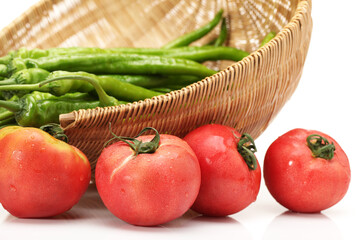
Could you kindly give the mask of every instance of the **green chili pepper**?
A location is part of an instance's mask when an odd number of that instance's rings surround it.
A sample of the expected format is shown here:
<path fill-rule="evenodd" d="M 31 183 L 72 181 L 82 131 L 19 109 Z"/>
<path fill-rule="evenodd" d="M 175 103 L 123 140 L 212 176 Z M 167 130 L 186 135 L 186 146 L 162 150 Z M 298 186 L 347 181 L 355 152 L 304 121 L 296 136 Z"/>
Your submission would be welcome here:
<path fill-rule="evenodd" d="M 201 78 L 195 76 L 183 75 L 170 75 L 166 76 L 158 75 L 98 75 L 99 78 L 105 78 L 110 77 L 117 80 L 146 88 L 150 88 L 165 87 L 169 85 L 178 84 L 185 86 L 201 80 Z"/>
<path fill-rule="evenodd" d="M 59 123 L 59 115 L 65 113 L 81 109 L 88 109 L 92 108 L 125 104 L 126 102 L 119 101 L 107 95 L 95 81 L 91 79 L 84 80 L 90 82 L 92 82 L 98 94 L 100 100 L 94 100 L 91 96 L 86 93 L 69 93 L 62 96 L 55 96 L 49 93 L 39 92 L 35 91 L 22 97 L 17 101 L 0 101 L 0 107 L 4 107 L 10 111 L 15 113 L 15 121 L 21 126 L 27 126 L 38 127 L 50 123 Z M 60 79 L 50 79 L 46 82 L 57 81 Z"/>
<path fill-rule="evenodd" d="M 63 48 L 53 48 L 46 50 L 41 50 L 45 53 L 41 57 L 55 57 L 62 56 L 85 55 L 108 54 L 128 54 L 151 55 L 176 58 L 182 58 L 199 62 L 203 62 L 209 60 L 227 60 L 240 61 L 243 57 L 249 54 L 245 52 L 231 47 L 226 47 L 216 48 L 222 44 L 226 37 L 226 32 L 222 32 L 214 46 L 201 46 L 181 47 L 169 49 L 147 48 L 83 48 L 79 47 Z M 29 53 L 19 55 L 18 58 L 23 59 L 40 59 L 33 56 L 38 54 L 32 54 L 33 50 L 37 53 L 38 49 L 27 50 L 23 49 L 22 52 L 26 51 Z"/>
<path fill-rule="evenodd" d="M 14 117 L 14 113 L 4 108 L 1 108 L 0 115 L 0 121 L 3 121 Z"/>
<path fill-rule="evenodd" d="M 173 91 L 173 89 L 164 87 L 161 88 L 161 87 L 157 88 L 152 88 L 150 89 L 158 92 L 165 93 L 167 93 Z"/>
<path fill-rule="evenodd" d="M 171 49 L 167 49 L 168 52 L 167 55 L 168 56 L 187 59 L 199 62 L 202 62 L 210 60 L 225 60 L 240 61 L 245 57 L 249 55 L 249 53 L 245 51 L 231 47 L 219 46 L 203 46 L 199 47 L 195 46 L 191 46 L 187 47 L 184 47 Z"/>
<path fill-rule="evenodd" d="M 30 68 L 28 69 L 24 69 L 15 73 L 9 78 L 0 82 L 0 85 L 20 84 L 28 84 L 37 83 L 44 80 L 48 77 L 49 73 L 48 71 L 42 69 L 36 68 Z"/>
<path fill-rule="evenodd" d="M 42 69 L 36 68 L 31 68 L 27 69 L 24 69 L 20 71 L 15 73 L 8 79 L 1 81 L 0 82 L 0 89 L 2 85 L 6 85 L 27 84 L 32 84 L 40 82 L 44 80 L 48 77 L 49 73 L 48 71 Z M 13 91 L 9 90 L 5 91 L 2 92 L 2 95 L 6 98 L 4 99 L 8 99 L 15 95 L 22 96 L 30 92 L 28 91 L 24 91 L 16 90 L 14 89 Z"/>
<path fill-rule="evenodd" d="M 106 94 L 97 81 L 91 78 L 82 77 L 82 80 L 92 84 L 98 96 L 99 100 L 94 100 L 91 96 L 86 93 L 69 93 L 62 96 L 55 96 L 49 93 L 44 93 L 35 91 L 22 97 L 17 101 L 0 101 L 0 107 L 4 107 L 10 111 L 15 113 L 16 122 L 21 126 L 29 126 L 38 127 L 50 123 L 59 123 L 59 114 L 67 113 L 75 110 L 118 105 L 127 103 L 126 102 L 120 101 Z M 41 82 L 40 86 L 48 84 L 54 81 L 64 80 L 72 80 L 65 77 L 58 77 Z"/>
<path fill-rule="evenodd" d="M 223 18 L 221 25 L 220 33 L 219 36 L 214 43 L 214 45 L 215 47 L 220 46 L 222 46 L 225 42 L 227 38 L 228 33 L 227 28 L 226 20 L 227 19 Z"/>
<path fill-rule="evenodd" d="M 53 82 L 74 82 L 74 80 L 80 82 L 88 82 L 93 88 L 95 90 L 98 97 L 100 101 L 100 107 L 110 106 L 114 106 L 126 103 L 127 102 L 122 101 L 118 101 L 117 99 L 112 96 L 107 95 L 107 94 L 104 90 L 100 84 L 95 78 L 90 75 L 61 75 L 63 76 L 54 77 L 46 80 L 38 84 L 40 88 L 44 86 Z"/>
<path fill-rule="evenodd" d="M 0 126 L 10 124 L 15 122 L 15 117 L 14 113 L 10 111 L 5 108 L 0 108 Z M 17 101 L 19 99 L 18 96 L 14 96 L 8 101 Z"/>
<path fill-rule="evenodd" d="M 7 65 L 3 64 L 0 64 L 0 76 L 3 77 L 4 77 L 8 76 L 9 72 L 8 74 L 8 69 Z"/>
<path fill-rule="evenodd" d="M 261 42 L 260 47 L 264 46 L 264 45 L 274 38 L 276 36 L 276 32 L 271 31 L 271 32 L 266 35 Z"/>
<path fill-rule="evenodd" d="M 91 99 L 89 95 L 82 93 L 70 93 L 63 96 L 57 97 L 51 94 L 47 93 L 37 92 L 35 91 L 22 97 L 17 101 L 0 101 L 0 106 L 5 108 L 15 113 L 15 118 L 17 123 L 21 126 L 26 126 L 39 127 L 45 124 L 54 122 L 55 123 L 59 123 L 59 115 L 61 114 L 70 112 L 74 110 L 93 108 L 99 107 L 99 101 Z"/>
<path fill-rule="evenodd" d="M 14 57 L 26 59 L 27 58 L 37 59 L 43 57 L 45 57 L 49 55 L 49 51 L 47 50 L 36 48 L 29 50 L 25 48 L 21 48 L 14 52 L 13 57 L 14 59 Z M 56 49 L 58 48 L 54 48 L 52 49 Z"/>
<path fill-rule="evenodd" d="M 2 64 L 6 65 L 11 61 L 12 57 L 10 53 L 9 54 L 2 57 L 0 57 L 0 64 Z"/>
<path fill-rule="evenodd" d="M 15 114 L 12 112 L 4 108 L 0 108 L 1 109 L 0 112 L 0 128 L 5 125 L 14 124 L 16 123 L 15 118 Z"/>
<path fill-rule="evenodd" d="M 224 17 L 221 24 L 221 27 L 220 31 L 219 36 L 211 41 L 207 44 L 206 45 L 216 46 L 215 47 L 221 46 L 225 43 L 227 36 L 228 32 L 227 29 L 226 20 Z"/>
<path fill-rule="evenodd" d="M 108 94 L 118 99 L 129 101 L 136 101 L 154 97 L 162 93 L 157 92 L 134 85 L 129 83 L 123 82 L 108 76 L 99 77 L 95 75 L 84 72 L 76 72 L 56 71 L 49 74 L 47 80 L 34 84 L 8 85 L 0 86 L 0 90 L 4 93 L 16 91 L 35 91 L 48 92 L 54 95 L 59 96 L 71 92 L 84 92 L 88 93 L 92 92 L 96 89 L 93 82 L 88 80 L 91 79 L 101 86 L 102 89 Z M 61 80 L 65 79 L 69 81 L 54 81 L 57 80 Z M 45 82 L 49 84 L 44 85 Z"/>
<path fill-rule="evenodd" d="M 189 85 L 190 84 L 182 84 L 184 85 L 179 84 L 177 85 L 168 85 L 164 87 L 160 87 L 150 88 L 151 90 L 159 92 L 166 93 L 177 90 L 181 89 Z"/>
<path fill-rule="evenodd" d="M 16 117 L 11 117 L 13 118 L 4 119 L 6 120 L 0 120 L 0 129 L 1 129 L 7 126 L 12 126 L 17 125 L 15 118 Z"/>
<path fill-rule="evenodd" d="M 215 28 L 217 24 L 221 21 L 223 12 L 223 8 L 219 10 L 211 21 L 205 25 L 201 27 L 174 40 L 168 43 L 161 48 L 174 48 L 184 46 L 186 46 L 195 41 L 201 38 L 211 31 L 211 30 Z"/>
<path fill-rule="evenodd" d="M 188 75 L 193 75 L 201 77 L 206 77 L 214 74 L 217 72 L 199 63 L 190 60 L 156 56 L 129 54 L 120 54 L 113 53 L 109 54 L 77 55 L 67 56 L 45 57 L 37 59 L 12 59 L 11 66 L 12 71 L 17 71 L 28 68 L 40 68 L 49 71 L 63 70 L 68 71 L 81 71 L 99 74 L 165 74 Z"/>
<path fill-rule="evenodd" d="M 12 59 L 13 59 L 16 54 L 16 51 L 11 50 L 13 51 L 8 52 L 8 54 L 4 56 L 0 57 L 0 64 L 3 64 L 8 65 Z"/>

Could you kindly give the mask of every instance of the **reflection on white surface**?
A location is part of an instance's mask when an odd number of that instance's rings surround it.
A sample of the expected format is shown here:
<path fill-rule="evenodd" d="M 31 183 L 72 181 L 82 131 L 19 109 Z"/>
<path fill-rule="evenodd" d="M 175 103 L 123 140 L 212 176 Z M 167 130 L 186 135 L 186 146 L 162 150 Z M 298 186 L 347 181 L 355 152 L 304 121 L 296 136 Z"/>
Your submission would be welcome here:
<path fill-rule="evenodd" d="M 307 214 L 295 213 L 287 211 L 280 215 L 274 218 L 274 219 L 268 226 L 265 231 L 263 240 L 274 240 L 272 239 L 281 240 L 318 240 L 322 239 L 331 240 L 337 240 L 342 239 L 340 230 L 334 222 L 330 218 L 325 215 L 321 213 L 311 214 Z"/>
<path fill-rule="evenodd" d="M 90 185 L 88 190 L 78 203 L 69 211 L 60 215 L 51 218 L 37 219 L 22 219 L 11 216 L 5 210 L 0 208 L 0 240 L 21 239 L 25 237 L 29 239 L 49 239 L 53 240 L 58 239 L 78 239 L 74 236 L 83 237 L 86 230 L 86 239 L 120 239 L 118 238 L 125 235 L 127 239 L 197 239 L 206 237 L 207 240 L 225 238 L 230 239 L 253 240 L 249 231 L 238 221 L 232 217 L 216 218 L 206 217 L 190 210 L 181 217 L 165 224 L 153 227 L 141 227 L 130 225 L 114 216 L 111 212 L 106 209 L 96 189 L 95 185 Z M 21 228 L 21 232 L 16 230 Z"/>

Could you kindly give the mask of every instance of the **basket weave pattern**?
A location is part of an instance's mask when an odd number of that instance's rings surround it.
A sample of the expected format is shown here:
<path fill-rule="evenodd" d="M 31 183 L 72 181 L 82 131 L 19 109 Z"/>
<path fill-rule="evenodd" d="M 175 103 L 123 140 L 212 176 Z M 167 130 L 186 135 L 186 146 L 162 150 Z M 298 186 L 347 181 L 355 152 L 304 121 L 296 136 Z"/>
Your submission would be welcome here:
<path fill-rule="evenodd" d="M 196 127 L 209 123 L 219 123 L 234 127 L 241 132 L 249 132 L 255 139 L 263 132 L 295 90 L 300 78 L 309 45 L 312 27 L 311 12 L 311 0 L 213 0 L 203 1 L 181 0 L 112 0 L 45 0 L 38 3 L 17 19 L 0 33 L 0 55 L 4 55 L 10 50 L 22 47 L 35 48 L 45 48 L 61 46 L 134 47 L 159 47 L 180 35 L 197 28 L 210 20 L 219 9 L 223 8 L 229 27 L 229 38 L 225 44 L 242 49 L 253 53 L 239 62 L 219 61 L 215 63 L 205 63 L 209 66 L 217 68 L 222 71 L 214 75 L 180 90 L 134 103 L 120 106 L 76 111 L 70 114 L 62 115 L 60 119 L 71 144 L 75 145 L 89 157 L 93 168 L 106 140 L 110 139 L 109 122 L 112 122 L 112 131 L 119 135 L 132 136 L 148 125 L 154 127 L 160 132 L 183 136 Z M 271 30 L 279 32 L 274 39 L 262 48 L 257 49 L 262 38 Z M 216 35 L 218 29 L 194 44 L 201 45 Z"/>

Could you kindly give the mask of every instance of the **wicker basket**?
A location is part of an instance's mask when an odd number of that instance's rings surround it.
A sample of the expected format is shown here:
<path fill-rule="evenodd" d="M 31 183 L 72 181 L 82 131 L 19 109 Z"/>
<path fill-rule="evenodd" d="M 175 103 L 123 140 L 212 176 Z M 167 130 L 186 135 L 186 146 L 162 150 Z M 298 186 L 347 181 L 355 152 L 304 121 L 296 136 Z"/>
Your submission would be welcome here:
<path fill-rule="evenodd" d="M 192 129 L 208 123 L 219 123 L 234 127 L 241 132 L 247 132 L 256 138 L 262 133 L 295 90 L 301 75 L 309 44 L 312 29 L 311 10 L 311 0 L 206 0 L 202 1 L 186 0 L 43 0 L 32 7 L 0 33 L 0 55 L 4 55 L 10 50 L 24 46 L 30 48 L 38 47 L 45 48 L 60 46 L 87 46 L 110 47 L 128 46 L 143 47 L 158 47 L 184 33 L 199 27 L 210 20 L 219 9 L 223 8 L 230 27 L 230 35 L 227 44 L 253 53 L 238 63 L 226 61 L 208 64 L 223 71 L 180 90 L 164 95 L 122 106 L 77 111 L 69 114 L 61 115 L 60 120 L 71 143 L 83 151 L 90 158 L 93 168 L 105 142 L 110 136 L 108 128 L 111 121 L 114 132 L 120 135 L 134 135 L 146 126 L 156 127 L 160 132 L 183 136 Z M 276 38 L 258 50 L 261 39 L 271 30 L 279 32 Z M 217 28 L 212 34 L 193 44 L 199 45 L 216 35 Z"/>

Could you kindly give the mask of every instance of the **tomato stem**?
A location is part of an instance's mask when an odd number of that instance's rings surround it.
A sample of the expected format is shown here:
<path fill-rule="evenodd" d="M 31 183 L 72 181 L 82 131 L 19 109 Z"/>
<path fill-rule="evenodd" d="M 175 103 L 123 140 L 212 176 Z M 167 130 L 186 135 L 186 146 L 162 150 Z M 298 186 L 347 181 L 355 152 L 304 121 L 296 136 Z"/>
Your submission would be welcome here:
<path fill-rule="evenodd" d="M 335 146 L 332 142 L 331 145 L 328 140 L 320 135 L 316 134 L 313 134 L 308 136 L 306 140 L 308 146 L 312 152 L 313 156 L 317 158 L 322 158 L 327 160 L 331 160 L 334 156 Z"/>
<path fill-rule="evenodd" d="M 150 127 L 146 127 L 142 130 L 140 132 L 138 135 L 132 138 L 131 137 L 117 136 L 111 129 L 111 122 L 109 125 L 110 132 L 113 136 L 113 138 L 112 138 L 105 143 L 105 146 L 109 144 L 111 141 L 115 140 L 119 140 L 126 143 L 127 144 L 134 150 L 136 155 L 146 153 L 154 153 L 157 149 L 159 147 L 160 141 L 160 136 L 158 132 L 155 128 Z M 153 139 L 151 141 L 147 142 L 142 142 L 141 140 L 135 139 L 140 136 L 144 133 L 150 130 L 151 130 L 155 131 L 155 135 Z"/>
<path fill-rule="evenodd" d="M 245 161 L 250 170 L 255 170 L 257 167 L 257 160 L 254 154 L 257 150 L 253 139 L 249 134 L 245 133 L 243 133 L 237 145 L 237 149 L 238 151 Z"/>

